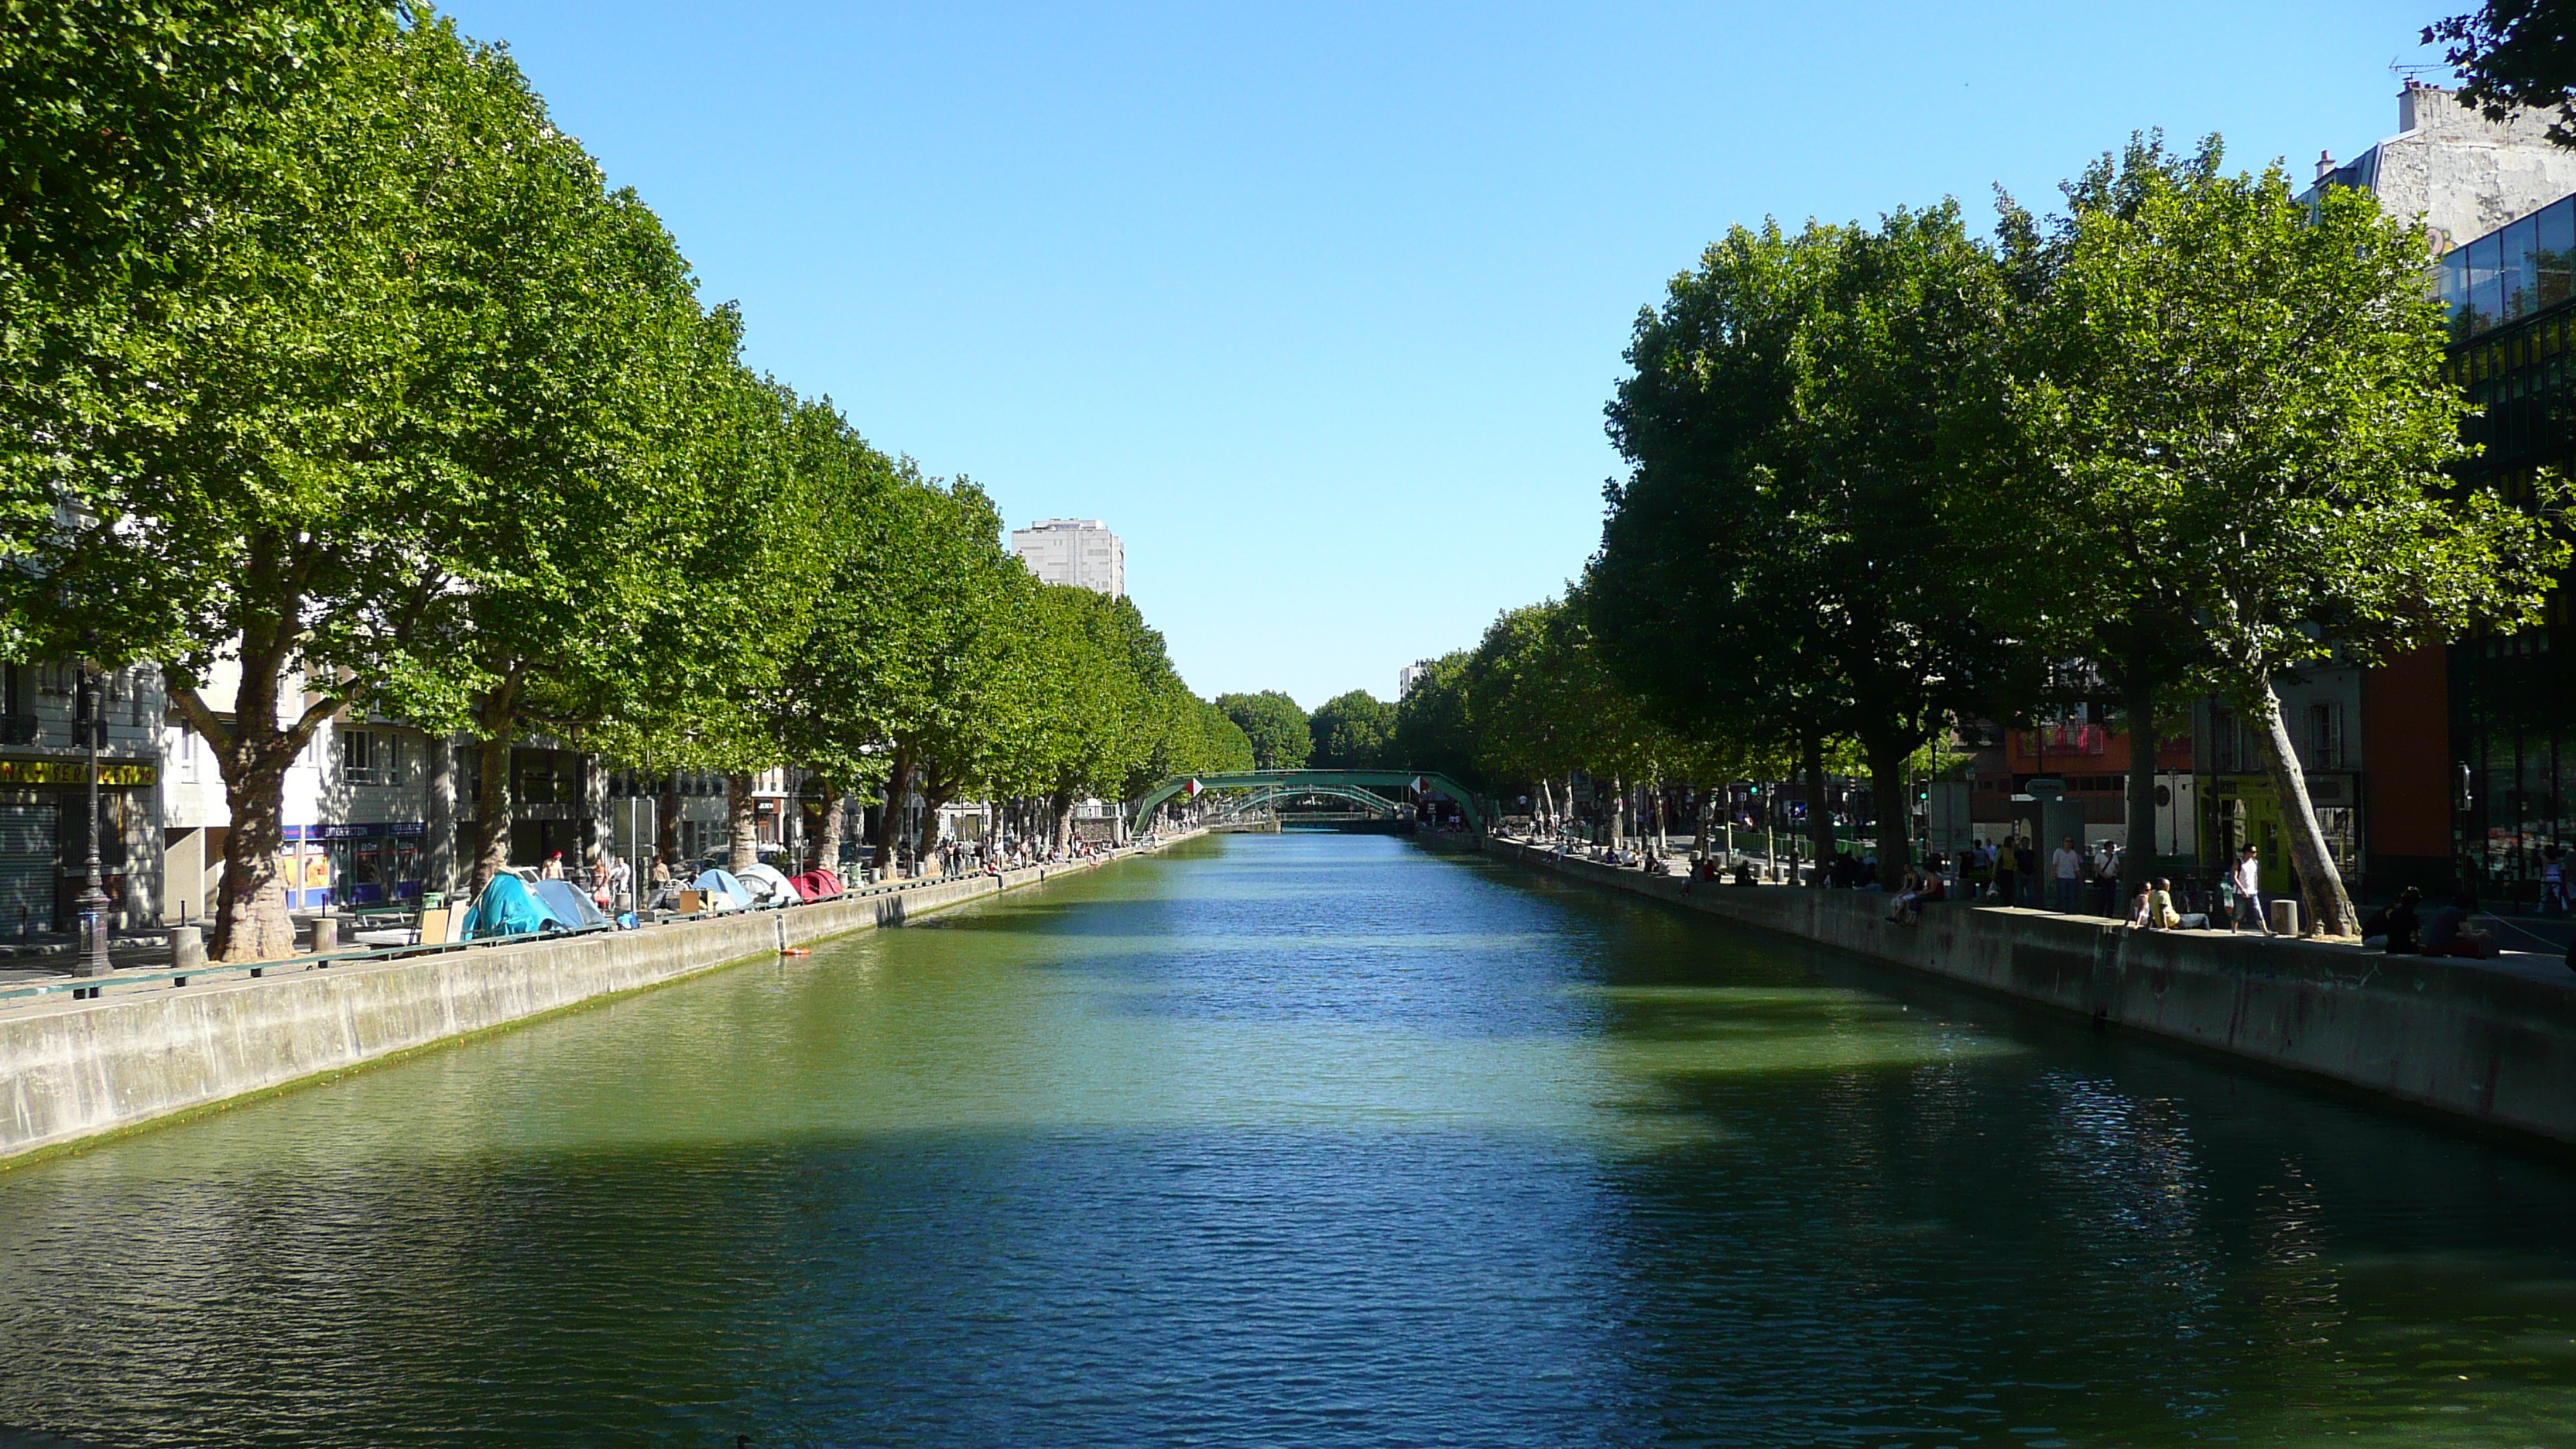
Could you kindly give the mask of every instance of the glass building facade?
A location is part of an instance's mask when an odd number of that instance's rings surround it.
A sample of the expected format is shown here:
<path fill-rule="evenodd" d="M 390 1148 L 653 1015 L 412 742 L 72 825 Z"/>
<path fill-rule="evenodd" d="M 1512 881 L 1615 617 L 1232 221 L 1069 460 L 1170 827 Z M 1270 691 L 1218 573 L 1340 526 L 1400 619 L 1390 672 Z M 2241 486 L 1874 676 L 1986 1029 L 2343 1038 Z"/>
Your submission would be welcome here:
<path fill-rule="evenodd" d="M 2514 501 L 2529 501 L 2540 469 L 2576 476 L 2576 273 L 2576 196 L 2453 249 L 2440 262 L 2440 287 L 2451 321 L 2450 376 L 2482 410 L 2463 430 L 2482 450 L 2462 468 L 2463 481 L 2491 488 Z M 2547 850 L 2576 847 L 2576 803 L 2561 783 L 2576 781 L 2576 682 L 2555 639 L 2569 630 L 2564 584 L 2550 596 L 2543 628 L 2471 637 L 2450 649 L 2450 739 L 2455 785 L 2455 854 L 2459 872 L 2490 899 L 2533 902 Z"/>
<path fill-rule="evenodd" d="M 2576 195 L 2558 200 L 2534 214 L 2450 250 L 2440 262 L 2440 291 L 2448 309 L 2455 344 L 2568 302 L 2576 275 Z"/>

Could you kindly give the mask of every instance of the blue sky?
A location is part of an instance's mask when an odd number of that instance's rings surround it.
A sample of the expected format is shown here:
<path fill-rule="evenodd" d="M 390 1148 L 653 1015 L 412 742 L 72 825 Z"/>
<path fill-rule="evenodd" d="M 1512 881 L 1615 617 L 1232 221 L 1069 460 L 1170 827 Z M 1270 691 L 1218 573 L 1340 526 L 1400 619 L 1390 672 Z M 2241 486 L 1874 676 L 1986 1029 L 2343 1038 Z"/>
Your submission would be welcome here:
<path fill-rule="evenodd" d="M 2415 34 L 2447 4 L 2064 1 L 2060 3 L 1152 7 L 460 0 L 450 11 L 472 35 L 508 42 L 565 127 L 658 209 L 700 271 L 707 299 L 742 302 L 752 363 L 837 403 L 876 444 L 986 485 L 1015 525 L 1053 515 L 1103 518 L 1126 539 L 1130 590 L 1201 693 L 1283 687 L 1308 707 L 1351 687 L 1391 698 L 1400 664 L 1472 643 L 1496 612 L 1555 593 L 1596 543 L 1602 482 L 1619 468 L 1600 425 L 1634 315 L 1733 222 L 1858 219 L 1955 195 L 1982 219 L 1998 182 L 2029 203 L 2134 129 L 2223 133 L 2240 164 L 2286 156 L 2303 180 L 2321 148 L 2345 159 L 2394 130 L 2397 63 L 2424 63 Z"/>

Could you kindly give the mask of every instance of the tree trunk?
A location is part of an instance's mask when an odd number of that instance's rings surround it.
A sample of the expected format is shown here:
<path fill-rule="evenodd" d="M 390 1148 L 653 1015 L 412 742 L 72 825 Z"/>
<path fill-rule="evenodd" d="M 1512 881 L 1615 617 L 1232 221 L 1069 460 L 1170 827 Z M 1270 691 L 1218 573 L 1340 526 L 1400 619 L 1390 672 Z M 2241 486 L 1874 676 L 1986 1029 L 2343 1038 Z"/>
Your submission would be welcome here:
<path fill-rule="evenodd" d="M 1072 847 L 1073 819 L 1075 796 L 1071 790 L 1058 790 L 1051 798 L 1050 852 L 1069 853 Z"/>
<path fill-rule="evenodd" d="M 512 741 L 505 720 L 503 731 L 478 742 L 479 794 L 476 837 L 477 844 L 471 889 L 476 899 L 490 882 L 508 867 L 515 812 L 515 783 L 511 767 Z"/>
<path fill-rule="evenodd" d="M 947 800 L 937 796 L 926 796 L 920 838 L 916 848 L 917 858 L 926 869 L 943 837 L 944 825 L 940 812 Z"/>
<path fill-rule="evenodd" d="M 272 960 L 294 955 L 296 937 L 286 901 L 287 883 L 279 876 L 285 767 L 233 775 L 227 770 L 225 784 L 232 825 L 226 838 L 213 955 L 227 962 Z"/>
<path fill-rule="evenodd" d="M 1630 833 L 1629 798 L 1629 787 L 1622 776 L 1614 775 L 1612 783 L 1613 801 L 1610 822 L 1610 844 L 1613 849 L 1622 848 Z"/>
<path fill-rule="evenodd" d="M 668 860 L 676 859 L 679 851 L 679 827 L 686 800 L 681 791 L 679 771 L 672 770 L 661 777 L 657 803 L 658 814 L 655 847 L 657 857 Z"/>
<path fill-rule="evenodd" d="M 2123 692 L 2123 706 L 2130 738 L 2131 761 L 2126 787 L 2127 842 L 2123 852 L 2117 913 L 2123 914 L 2153 874 L 2156 805 L 2154 798 L 2157 770 L 2157 733 L 2155 719 L 2159 692 L 2155 681 L 2132 679 Z"/>
<path fill-rule="evenodd" d="M 258 628 L 244 630 L 233 719 L 222 720 L 194 687 L 172 690 L 170 700 L 215 756 L 231 816 L 211 954 L 224 962 L 270 960 L 294 954 L 294 931 L 279 870 L 285 775 L 324 721 L 340 709 L 340 697 L 327 692 L 305 704 L 291 725 L 278 723 L 290 663 L 298 638 L 300 598 L 290 593 L 282 609 Z"/>
<path fill-rule="evenodd" d="M 835 781 L 823 780 L 818 782 L 824 793 L 824 802 L 814 850 L 815 863 L 818 868 L 835 872 L 839 872 L 842 844 L 846 831 L 846 794 Z"/>
<path fill-rule="evenodd" d="M 1822 870 L 1833 859 L 1835 852 L 1834 829 L 1827 804 L 1821 738 L 1809 734 L 1800 740 L 1801 765 L 1805 776 L 1808 835 L 1819 885 L 1823 884 Z"/>
<path fill-rule="evenodd" d="M 899 861 L 903 799 L 909 788 L 911 757 L 907 750 L 898 747 L 893 757 L 891 768 L 882 789 L 884 802 L 880 809 L 873 840 L 875 867 L 888 878 L 900 878 Z"/>
<path fill-rule="evenodd" d="M 1882 737 L 1867 744 L 1876 812 L 1876 850 L 1878 879 L 1884 890 L 1897 890 L 1912 862 L 1906 775 L 1906 767 L 1912 753 L 1911 745 L 1896 739 Z"/>
<path fill-rule="evenodd" d="M 727 773 L 727 818 L 729 834 L 728 869 L 738 877 L 760 860 L 755 829 L 754 776 L 746 772 Z"/>
<path fill-rule="evenodd" d="M 2353 934 L 2354 913 L 2343 883 L 2326 844 L 2268 671 L 2257 672 L 2259 692 L 2256 700 L 2265 765 L 2290 838 L 2292 862 L 2306 907 L 2303 933 L 2345 937 Z"/>

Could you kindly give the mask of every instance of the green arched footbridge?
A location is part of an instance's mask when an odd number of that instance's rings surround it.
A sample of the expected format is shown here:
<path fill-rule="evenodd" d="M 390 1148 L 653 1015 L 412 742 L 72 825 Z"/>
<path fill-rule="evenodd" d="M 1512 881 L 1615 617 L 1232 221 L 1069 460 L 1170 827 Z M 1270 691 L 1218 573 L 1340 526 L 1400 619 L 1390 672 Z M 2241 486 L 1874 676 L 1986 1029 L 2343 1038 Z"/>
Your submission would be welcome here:
<path fill-rule="evenodd" d="M 1286 793 L 1308 791 L 1351 799 L 1382 800 L 1417 788 L 1435 792 L 1459 804 L 1471 830 L 1481 837 L 1491 819 L 1490 802 L 1446 775 L 1436 771 L 1301 769 L 1214 773 L 1170 778 L 1147 794 L 1133 812 L 1133 825 L 1140 830 L 1163 803 L 1187 791 L 1194 781 L 1202 790 L 1271 789 Z"/>

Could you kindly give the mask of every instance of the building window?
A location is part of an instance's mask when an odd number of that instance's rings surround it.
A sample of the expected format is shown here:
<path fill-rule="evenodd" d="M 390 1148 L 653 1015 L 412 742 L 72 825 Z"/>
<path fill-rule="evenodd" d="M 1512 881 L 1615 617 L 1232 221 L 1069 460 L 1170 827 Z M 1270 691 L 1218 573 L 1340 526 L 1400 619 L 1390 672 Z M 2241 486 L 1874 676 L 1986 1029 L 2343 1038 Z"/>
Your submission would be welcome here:
<path fill-rule="evenodd" d="M 387 731 L 348 730 L 337 735 L 344 784 L 352 786 L 377 786 L 397 783 L 401 765 L 399 736 Z"/>
<path fill-rule="evenodd" d="M 2312 768 L 2319 770 L 2340 770 L 2346 767 L 2344 712 L 2340 702 L 2318 702 L 2307 709 L 2308 751 Z"/>

